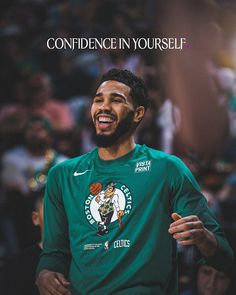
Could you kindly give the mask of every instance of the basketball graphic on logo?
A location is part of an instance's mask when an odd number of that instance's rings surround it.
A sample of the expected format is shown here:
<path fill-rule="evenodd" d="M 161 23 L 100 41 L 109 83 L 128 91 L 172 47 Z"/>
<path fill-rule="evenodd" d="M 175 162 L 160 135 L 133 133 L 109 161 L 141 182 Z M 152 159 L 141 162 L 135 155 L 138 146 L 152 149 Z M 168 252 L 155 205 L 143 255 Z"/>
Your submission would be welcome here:
<path fill-rule="evenodd" d="M 90 185 L 90 193 L 96 195 L 101 192 L 102 188 L 102 184 L 99 182 L 97 182 Z"/>

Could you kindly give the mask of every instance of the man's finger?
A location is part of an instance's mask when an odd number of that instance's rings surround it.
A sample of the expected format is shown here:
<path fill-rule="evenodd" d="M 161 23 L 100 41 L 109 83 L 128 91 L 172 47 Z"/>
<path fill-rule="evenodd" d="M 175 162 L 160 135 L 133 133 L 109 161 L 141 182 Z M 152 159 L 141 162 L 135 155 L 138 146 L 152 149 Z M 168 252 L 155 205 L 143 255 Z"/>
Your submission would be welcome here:
<path fill-rule="evenodd" d="M 40 295 L 71 295 L 71 293 L 67 288 L 70 284 L 66 278 L 65 279 L 64 275 L 59 273 L 45 270 L 43 270 L 39 275 L 37 279 L 36 283 L 40 291 Z"/>
<path fill-rule="evenodd" d="M 51 290 L 53 295 L 71 295 L 70 291 L 61 285 L 60 286 L 58 285 L 53 285 L 53 286 Z"/>
<path fill-rule="evenodd" d="M 192 231 L 184 231 L 186 232 L 182 232 L 174 234 L 173 237 L 174 239 L 178 239 L 191 238 L 193 234 Z"/>
<path fill-rule="evenodd" d="M 170 227 L 173 227 L 178 225 L 181 224 L 188 222 L 194 221 L 198 221 L 200 219 L 196 216 L 194 215 L 190 215 L 192 216 L 189 216 L 181 218 L 170 224 Z"/>
<path fill-rule="evenodd" d="M 51 282 L 49 286 L 48 286 L 50 291 L 50 293 L 51 291 L 53 295 L 69 295 L 70 293 L 70 291 L 59 281 L 57 277 L 55 277 Z"/>
<path fill-rule="evenodd" d="M 56 276 L 58 280 L 61 284 L 65 286 L 69 286 L 70 284 L 70 282 L 66 279 L 64 275 L 60 273 L 56 273 Z"/>
<path fill-rule="evenodd" d="M 182 218 L 179 214 L 176 213 L 172 213 L 171 218 L 175 221 L 176 221 Z"/>
<path fill-rule="evenodd" d="M 187 231 L 195 229 L 201 229 L 203 228 L 203 224 L 202 222 L 198 220 L 198 221 L 184 223 L 179 225 L 170 227 L 169 229 L 169 233 L 173 234 L 175 233 Z"/>

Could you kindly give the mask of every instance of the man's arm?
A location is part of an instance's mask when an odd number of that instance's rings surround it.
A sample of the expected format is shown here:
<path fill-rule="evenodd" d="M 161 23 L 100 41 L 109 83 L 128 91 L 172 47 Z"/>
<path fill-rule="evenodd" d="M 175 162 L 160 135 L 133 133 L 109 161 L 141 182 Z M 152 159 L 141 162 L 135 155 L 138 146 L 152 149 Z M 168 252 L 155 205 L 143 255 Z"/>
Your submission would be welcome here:
<path fill-rule="evenodd" d="M 69 247 L 68 227 L 68 223 L 64 207 L 60 188 L 59 187 L 60 178 L 58 165 L 50 170 L 48 177 L 44 202 L 44 223 L 43 246 L 43 251 L 37 269 L 37 278 L 36 283 L 40 291 L 40 295 L 55 294 L 70 294 L 67 288 L 70 285 L 66 278 L 68 274 L 71 259 Z"/>
<path fill-rule="evenodd" d="M 169 165 L 168 173 L 171 190 L 171 211 L 179 214 L 172 214 L 172 217 L 175 221 L 170 226 L 169 232 L 174 235 L 174 238 L 179 239 L 185 239 L 179 242 L 183 245 L 196 245 L 206 262 L 206 263 L 219 270 L 219 271 L 228 272 L 232 269 L 233 253 L 225 237 L 223 230 L 208 207 L 205 197 L 201 194 L 200 189 L 195 179 L 187 167 L 183 163 L 182 161 L 175 157 L 171 157 Z"/>

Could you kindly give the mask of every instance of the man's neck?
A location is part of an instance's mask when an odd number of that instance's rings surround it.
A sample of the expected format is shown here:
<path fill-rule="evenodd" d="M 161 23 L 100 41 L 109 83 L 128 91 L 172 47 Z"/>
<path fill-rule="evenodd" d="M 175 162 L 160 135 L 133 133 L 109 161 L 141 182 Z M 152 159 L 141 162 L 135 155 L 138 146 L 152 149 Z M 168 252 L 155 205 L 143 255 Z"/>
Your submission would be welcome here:
<path fill-rule="evenodd" d="M 132 137 L 123 141 L 113 145 L 114 146 L 103 148 L 105 147 L 100 147 L 98 150 L 99 157 L 103 160 L 113 160 L 121 157 L 127 154 L 134 149 L 135 145 L 134 138 Z"/>

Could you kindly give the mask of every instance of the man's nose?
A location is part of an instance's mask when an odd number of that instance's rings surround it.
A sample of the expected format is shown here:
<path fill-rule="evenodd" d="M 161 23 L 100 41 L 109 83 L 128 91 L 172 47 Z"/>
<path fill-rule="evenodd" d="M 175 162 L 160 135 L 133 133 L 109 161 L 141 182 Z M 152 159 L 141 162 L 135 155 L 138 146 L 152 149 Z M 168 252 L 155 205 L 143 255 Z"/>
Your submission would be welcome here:
<path fill-rule="evenodd" d="M 109 100 L 104 100 L 100 107 L 101 110 L 111 110 L 111 104 Z"/>

